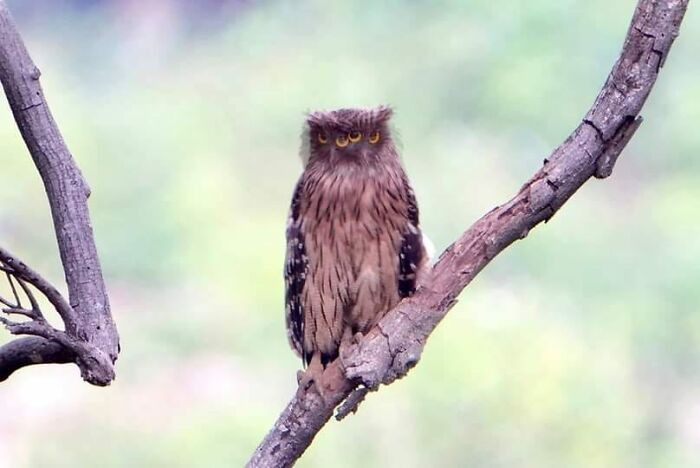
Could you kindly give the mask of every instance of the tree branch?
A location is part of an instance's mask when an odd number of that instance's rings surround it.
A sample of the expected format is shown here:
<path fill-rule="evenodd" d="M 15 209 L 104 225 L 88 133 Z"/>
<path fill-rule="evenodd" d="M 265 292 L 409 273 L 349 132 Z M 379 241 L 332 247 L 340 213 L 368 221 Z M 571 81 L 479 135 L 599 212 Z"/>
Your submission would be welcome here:
<path fill-rule="evenodd" d="M 49 301 L 56 309 L 60 316 L 66 321 L 75 321 L 75 311 L 62 296 L 59 291 L 40 275 L 29 267 L 16 257 L 6 250 L 0 247 L 0 269 L 8 274 L 12 273 L 16 277 L 29 283 L 36 287 Z"/>
<path fill-rule="evenodd" d="M 40 337 L 27 337 L 14 340 L 1 348 L 0 357 L 0 382 L 4 381 L 15 371 L 23 367 L 38 364 L 58 363 L 59 364 L 75 362 L 75 355 L 63 346 Z"/>
<path fill-rule="evenodd" d="M 292 465 L 311 443 L 315 435 L 331 417 L 335 407 L 350 397 L 338 416 L 343 416 L 358 405 L 367 389 L 374 390 L 403 376 L 418 362 L 428 336 L 456 302 L 457 296 L 494 257 L 516 240 L 525 238 L 533 227 L 549 219 L 591 177 L 605 178 L 610 175 L 617 158 L 641 123 L 641 117 L 637 117 L 654 83 L 678 31 L 689 0 L 639 0 L 620 55 L 599 95 L 581 123 L 522 187 L 514 198 L 483 216 L 444 251 L 415 294 L 390 311 L 357 345 L 326 369 L 324 375 L 332 384 L 325 388 L 323 398 L 313 389 L 300 389 L 247 463 L 251 467 L 284 467 Z"/>
<path fill-rule="evenodd" d="M 0 0 L 0 79 L 20 132 L 42 179 L 47 194 L 69 295 L 68 301 L 49 283 L 7 251 L 0 249 L 0 265 L 15 278 L 32 285 L 45 295 L 61 316 L 65 325 L 65 332 L 53 329 L 47 322 L 40 320 L 18 323 L 3 319 L 11 332 L 18 334 L 35 334 L 51 341 L 51 346 L 44 341 L 19 340 L 0 348 L 0 376 L 7 375 L 27 363 L 33 363 L 38 352 L 45 362 L 65 362 L 68 355 L 72 355 L 85 380 L 96 385 L 108 385 L 114 378 L 113 364 L 119 352 L 119 337 L 111 315 L 109 303 L 93 236 L 87 203 L 90 190 L 67 147 L 51 114 L 39 82 L 40 72 L 31 59 L 18 32 L 4 0 Z M 60 353 L 56 347 L 58 343 L 64 348 Z"/>

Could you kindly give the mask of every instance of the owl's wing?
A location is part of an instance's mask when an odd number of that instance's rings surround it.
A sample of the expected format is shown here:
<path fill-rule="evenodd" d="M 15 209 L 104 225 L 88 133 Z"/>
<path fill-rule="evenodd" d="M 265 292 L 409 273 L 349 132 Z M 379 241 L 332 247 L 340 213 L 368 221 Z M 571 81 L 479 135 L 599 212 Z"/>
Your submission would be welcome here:
<path fill-rule="evenodd" d="M 398 284 L 399 294 L 401 298 L 407 297 L 411 295 L 415 292 L 418 274 L 425 264 L 427 257 L 423 243 L 421 231 L 419 227 L 419 212 L 414 193 L 407 180 L 404 179 L 405 194 L 408 204 L 408 221 L 407 226 L 402 238 L 399 254 L 399 267 Z"/>
<path fill-rule="evenodd" d="M 295 188 L 292 199 L 286 233 L 287 246 L 284 272 L 285 278 L 286 323 L 288 336 L 292 348 L 307 362 L 307 354 L 304 349 L 304 314 L 301 297 L 308 267 L 308 263 L 299 213 L 300 198 L 303 181 L 300 179 Z"/>

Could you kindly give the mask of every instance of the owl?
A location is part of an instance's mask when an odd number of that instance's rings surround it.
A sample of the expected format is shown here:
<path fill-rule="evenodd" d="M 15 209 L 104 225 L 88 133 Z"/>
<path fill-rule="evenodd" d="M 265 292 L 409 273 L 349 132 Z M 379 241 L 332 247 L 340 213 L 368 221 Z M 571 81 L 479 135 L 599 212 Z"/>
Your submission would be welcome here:
<path fill-rule="evenodd" d="M 316 374 L 338 357 L 341 346 L 366 333 L 403 298 L 415 292 L 417 278 L 426 265 L 427 255 L 419 225 L 419 214 L 413 190 L 403 169 L 389 126 L 392 109 L 382 106 L 370 109 L 342 109 L 326 112 L 312 112 L 307 117 L 302 134 L 302 158 L 305 168 L 294 189 L 286 232 L 287 244 L 285 267 L 286 303 L 286 323 L 290 344 L 308 366 L 307 373 Z"/>

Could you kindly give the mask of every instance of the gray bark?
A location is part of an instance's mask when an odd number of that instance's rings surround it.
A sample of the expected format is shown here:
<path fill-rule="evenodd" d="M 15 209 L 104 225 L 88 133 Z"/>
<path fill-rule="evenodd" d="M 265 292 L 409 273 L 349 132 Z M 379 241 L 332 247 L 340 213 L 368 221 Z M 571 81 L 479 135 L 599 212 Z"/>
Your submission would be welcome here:
<path fill-rule="evenodd" d="M 547 220 L 591 177 L 604 178 L 610 175 L 617 158 L 640 124 L 639 113 L 676 38 L 689 0 L 639 0 L 620 55 L 599 95 L 579 126 L 546 160 L 544 164 L 511 200 L 487 213 L 444 251 L 415 294 L 398 305 L 352 349 L 326 369 L 324 376 L 331 383 L 324 390 L 322 398 L 313 387 L 298 391 L 248 462 L 248 467 L 284 467 L 293 465 L 311 443 L 314 437 L 330 418 L 338 405 L 347 400 L 339 410 L 339 418 L 356 409 L 368 389 L 374 390 L 404 376 L 419 360 L 426 340 L 441 320 L 456 302 L 457 296 L 494 257 L 516 240 L 525 238 L 534 227 Z"/>
<path fill-rule="evenodd" d="M 0 348 L 0 382 L 13 371 L 34 361 L 51 362 L 66 362 L 68 355 L 72 355 L 85 380 L 96 385 L 108 385 L 114 378 L 114 365 L 119 349 L 119 338 L 112 316 L 91 227 L 87 202 L 90 190 L 66 145 L 48 107 L 39 80 L 40 72 L 31 59 L 19 34 L 5 2 L 0 0 L 0 79 L 18 127 L 43 182 L 50 206 L 58 246 L 68 288 L 68 301 L 64 300 L 59 292 L 7 251 L 0 252 L 0 266 L 4 266 L 7 273 L 32 285 L 46 296 L 57 309 L 65 325 L 65 332 L 52 329 L 45 321 L 35 320 L 20 323 L 3 320 L 12 333 L 36 335 L 41 338 L 21 339 Z"/>

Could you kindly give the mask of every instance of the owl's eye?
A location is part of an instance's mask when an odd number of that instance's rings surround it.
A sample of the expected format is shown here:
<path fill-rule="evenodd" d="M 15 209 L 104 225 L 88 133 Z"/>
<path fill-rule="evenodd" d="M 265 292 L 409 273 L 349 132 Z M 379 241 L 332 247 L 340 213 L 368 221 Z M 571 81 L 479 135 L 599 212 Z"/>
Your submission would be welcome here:
<path fill-rule="evenodd" d="M 322 144 L 324 144 L 328 142 L 328 139 L 326 135 L 322 133 L 318 133 L 318 142 Z"/>
<path fill-rule="evenodd" d="M 351 143 L 355 143 L 359 141 L 362 137 L 362 134 L 359 132 L 355 131 L 350 133 L 349 132 L 348 138 Z"/>
<path fill-rule="evenodd" d="M 371 144 L 375 144 L 379 142 L 380 138 L 380 133 L 377 131 L 376 131 L 372 134 L 371 134 L 368 140 Z"/>
<path fill-rule="evenodd" d="M 344 136 L 338 136 L 335 141 L 337 146 L 342 148 L 348 146 L 349 142 L 348 137 Z"/>

